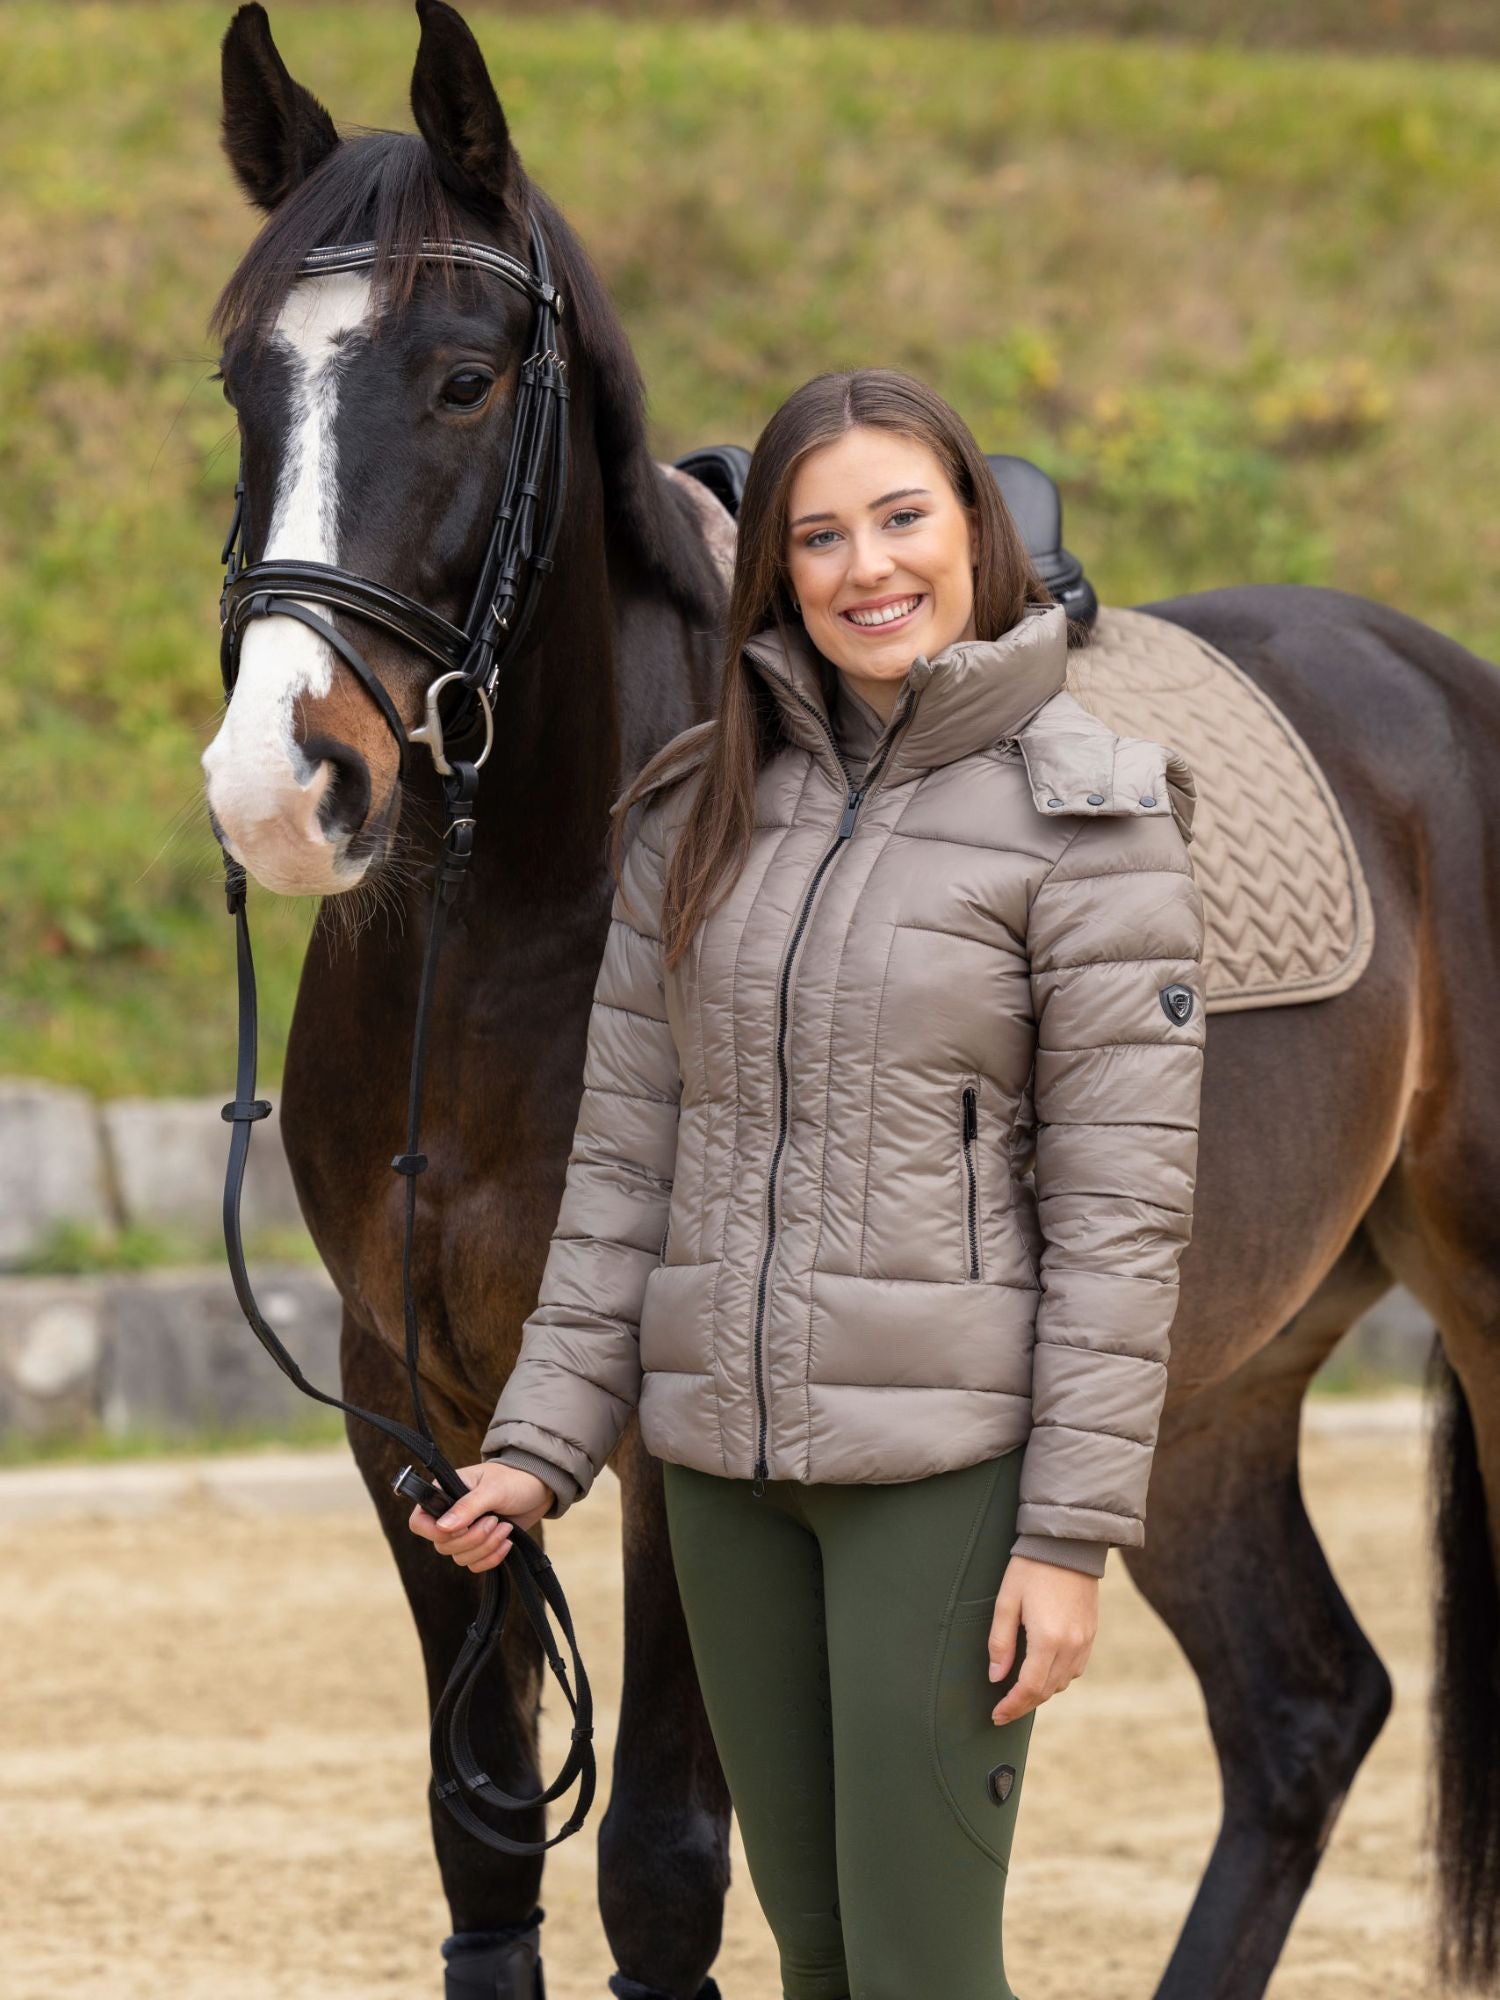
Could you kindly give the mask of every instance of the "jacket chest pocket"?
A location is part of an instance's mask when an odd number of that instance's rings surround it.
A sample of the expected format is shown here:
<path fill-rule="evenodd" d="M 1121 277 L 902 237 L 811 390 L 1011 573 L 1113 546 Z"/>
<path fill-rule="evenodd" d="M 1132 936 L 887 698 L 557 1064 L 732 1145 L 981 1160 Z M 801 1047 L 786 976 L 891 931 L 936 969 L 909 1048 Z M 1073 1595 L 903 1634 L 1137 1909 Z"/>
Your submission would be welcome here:
<path fill-rule="evenodd" d="M 967 1280 L 978 1280 L 982 1277 L 980 1215 L 978 1090 L 977 1079 L 971 1079 L 963 1085 L 960 1100 L 959 1128 L 963 1214 L 963 1237 Z"/>

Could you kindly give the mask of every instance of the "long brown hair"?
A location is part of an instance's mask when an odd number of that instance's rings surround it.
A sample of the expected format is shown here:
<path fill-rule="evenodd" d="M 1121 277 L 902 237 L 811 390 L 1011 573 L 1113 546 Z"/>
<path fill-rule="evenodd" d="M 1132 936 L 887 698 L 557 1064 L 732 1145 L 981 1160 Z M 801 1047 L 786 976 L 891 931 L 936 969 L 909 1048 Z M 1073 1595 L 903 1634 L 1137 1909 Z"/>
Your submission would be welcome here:
<path fill-rule="evenodd" d="M 1026 606 L 1056 601 L 1038 574 L 980 448 L 960 415 L 925 383 L 900 370 L 872 368 L 819 374 L 794 392 L 769 419 L 752 455 L 740 508 L 718 713 L 709 733 L 703 776 L 668 858 L 660 921 L 662 961 L 669 968 L 681 958 L 697 926 L 732 887 L 747 855 L 753 831 L 757 773 L 784 740 L 775 698 L 743 654 L 749 639 L 772 624 L 783 638 L 799 619 L 793 607 L 786 562 L 790 487 L 801 459 L 858 425 L 885 429 L 928 446 L 939 459 L 961 504 L 974 510 L 977 532 L 974 614 L 976 638 L 996 639 L 1022 619 Z M 625 814 L 645 794 L 688 765 L 702 740 L 696 731 L 691 747 L 676 738 L 648 761 L 616 805 L 611 852 L 617 882 L 621 873 Z"/>

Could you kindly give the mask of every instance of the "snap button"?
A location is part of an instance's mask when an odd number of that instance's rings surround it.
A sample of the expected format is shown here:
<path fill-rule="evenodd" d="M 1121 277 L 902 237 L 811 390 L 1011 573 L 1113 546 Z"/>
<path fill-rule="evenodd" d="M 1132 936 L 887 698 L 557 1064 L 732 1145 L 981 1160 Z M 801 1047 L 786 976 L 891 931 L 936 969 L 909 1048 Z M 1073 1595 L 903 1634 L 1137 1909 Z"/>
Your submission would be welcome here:
<path fill-rule="evenodd" d="M 1104 801 L 1104 796 L 1100 794 L 1094 793 L 1088 795 L 1087 802 L 1092 805 L 1101 805 Z"/>
<path fill-rule="evenodd" d="M 1048 808 L 1057 808 L 1062 806 L 1064 802 L 1061 798 L 1056 797 L 1052 797 L 1047 800 Z"/>
<path fill-rule="evenodd" d="M 1156 800 L 1155 795 L 1143 795 L 1138 802 L 1144 807 L 1154 807 Z"/>

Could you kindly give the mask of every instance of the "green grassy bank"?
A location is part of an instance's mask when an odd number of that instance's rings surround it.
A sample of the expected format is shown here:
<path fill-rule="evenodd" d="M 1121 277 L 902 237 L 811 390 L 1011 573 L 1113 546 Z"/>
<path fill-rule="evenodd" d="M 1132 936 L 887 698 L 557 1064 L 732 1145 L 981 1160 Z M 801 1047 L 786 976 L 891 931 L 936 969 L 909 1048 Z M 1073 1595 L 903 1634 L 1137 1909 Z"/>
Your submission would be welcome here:
<path fill-rule="evenodd" d="M 1486 475 L 1500 455 L 1492 372 L 1500 325 L 1500 265 L 1482 253 L 1500 209 L 1500 71 L 1483 64 L 1259 53 L 1225 48 L 728 19 L 653 23 L 585 12 L 477 20 L 524 161 L 574 219 L 619 303 L 649 382 L 658 455 L 719 438 L 751 442 L 778 399 L 819 368 L 876 361 L 914 368 L 958 403 L 987 447 L 1033 455 L 1064 484 L 1068 536 L 1106 597 L 1123 603 L 1251 579 L 1329 583 L 1397 603 L 1492 657 L 1500 655 L 1500 535 Z M 227 6 L 53 7 L 13 1 L 0 15 L 0 231 L 6 279 L 0 298 L 0 1066 L 111 1091 L 227 1087 L 231 1057 L 230 937 L 198 798 L 197 757 L 216 721 L 216 555 L 233 477 L 232 429 L 214 383 L 205 315 L 254 225 L 217 153 L 217 49 Z M 416 22 L 405 5 L 278 13 L 288 64 L 347 123 L 404 125 Z M 267 1051 L 284 1035 L 309 910 L 259 902 Z"/>

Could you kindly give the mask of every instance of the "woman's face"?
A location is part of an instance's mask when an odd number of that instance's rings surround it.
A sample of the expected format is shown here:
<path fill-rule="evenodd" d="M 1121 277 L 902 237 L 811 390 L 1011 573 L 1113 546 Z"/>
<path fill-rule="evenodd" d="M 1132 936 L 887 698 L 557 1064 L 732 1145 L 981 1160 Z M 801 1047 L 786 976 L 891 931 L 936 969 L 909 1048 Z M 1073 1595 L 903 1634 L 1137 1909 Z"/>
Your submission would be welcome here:
<path fill-rule="evenodd" d="M 974 576 L 977 542 L 972 510 L 962 506 L 940 461 L 927 445 L 880 428 L 859 425 L 807 455 L 794 474 L 789 498 L 788 578 L 812 643 L 883 713 L 889 714 L 898 684 L 919 654 L 930 658 L 955 641 L 974 638 Z"/>

